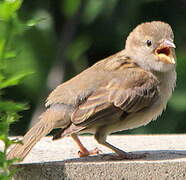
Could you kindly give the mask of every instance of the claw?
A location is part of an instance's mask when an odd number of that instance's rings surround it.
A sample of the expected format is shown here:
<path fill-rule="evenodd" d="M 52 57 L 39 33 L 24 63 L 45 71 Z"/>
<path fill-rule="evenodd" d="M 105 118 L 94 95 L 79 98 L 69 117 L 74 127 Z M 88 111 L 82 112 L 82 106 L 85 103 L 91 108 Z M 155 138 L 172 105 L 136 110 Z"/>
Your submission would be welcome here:
<path fill-rule="evenodd" d="M 86 157 L 90 155 L 96 155 L 102 153 L 102 151 L 100 149 L 96 148 L 95 149 L 88 151 L 89 150 L 79 151 L 78 152 L 79 157 Z"/>

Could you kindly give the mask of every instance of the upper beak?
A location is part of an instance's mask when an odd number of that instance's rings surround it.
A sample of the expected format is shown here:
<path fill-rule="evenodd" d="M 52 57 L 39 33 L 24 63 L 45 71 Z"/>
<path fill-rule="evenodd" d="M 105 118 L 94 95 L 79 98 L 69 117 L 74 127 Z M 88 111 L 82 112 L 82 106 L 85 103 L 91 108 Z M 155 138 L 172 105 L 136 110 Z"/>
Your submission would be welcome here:
<path fill-rule="evenodd" d="M 172 48 L 176 48 L 175 44 L 171 41 L 169 40 L 165 40 L 158 46 L 159 47 L 155 49 L 155 55 L 157 55 L 159 59 L 160 60 L 167 64 L 173 64 L 177 63 L 175 61 L 175 57 L 174 57 Z"/>
<path fill-rule="evenodd" d="M 171 41 L 169 40 L 164 40 L 163 43 L 160 44 L 160 46 L 168 47 L 172 48 L 176 48 L 175 44 Z"/>

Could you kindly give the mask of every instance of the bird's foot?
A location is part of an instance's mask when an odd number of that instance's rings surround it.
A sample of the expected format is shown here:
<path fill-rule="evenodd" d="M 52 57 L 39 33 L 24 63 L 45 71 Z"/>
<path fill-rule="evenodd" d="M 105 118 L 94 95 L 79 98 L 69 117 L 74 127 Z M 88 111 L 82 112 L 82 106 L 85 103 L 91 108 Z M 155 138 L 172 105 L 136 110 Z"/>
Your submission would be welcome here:
<path fill-rule="evenodd" d="M 104 156 L 103 158 L 107 160 L 122 160 L 126 159 L 128 160 L 141 159 L 147 157 L 148 153 L 138 154 L 132 153 L 122 152 L 122 153 L 120 152 L 119 154 L 115 155 L 109 155 L 111 154 L 104 155 Z"/>
<path fill-rule="evenodd" d="M 102 151 L 100 149 L 96 148 L 92 150 L 90 150 L 84 149 L 83 151 L 79 151 L 78 153 L 79 157 L 86 157 L 90 155 L 96 155 L 102 153 Z"/>

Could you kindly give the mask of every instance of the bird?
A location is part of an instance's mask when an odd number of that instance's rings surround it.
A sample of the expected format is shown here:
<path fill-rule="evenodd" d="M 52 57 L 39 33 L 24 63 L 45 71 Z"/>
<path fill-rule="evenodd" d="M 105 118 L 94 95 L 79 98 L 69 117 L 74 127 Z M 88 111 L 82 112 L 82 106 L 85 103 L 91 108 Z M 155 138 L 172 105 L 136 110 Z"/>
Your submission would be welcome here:
<path fill-rule="evenodd" d="M 173 30 L 169 24 L 161 21 L 151 21 L 142 23 L 135 27 L 129 34 L 125 43 L 125 48 L 113 55 L 101 60 L 74 77 L 58 86 L 50 93 L 46 101 L 46 111 L 41 114 L 38 121 L 25 135 L 22 140 L 22 144 L 17 144 L 8 152 L 7 159 L 16 158 L 24 159 L 36 143 L 53 129 L 61 128 L 53 137 L 54 140 L 62 138 L 70 135 L 79 148 L 79 157 L 85 157 L 91 155 L 99 154 L 100 150 L 96 148 L 92 150 L 88 150 L 79 139 L 78 134 L 89 133 L 93 134 L 98 143 L 108 148 L 114 152 L 113 158 L 118 159 L 134 159 L 141 158 L 142 155 L 124 151 L 114 146 L 107 141 L 107 136 L 111 133 L 135 128 L 143 126 L 156 119 L 165 109 L 168 101 L 172 94 L 176 84 L 176 61 L 174 37 Z"/>

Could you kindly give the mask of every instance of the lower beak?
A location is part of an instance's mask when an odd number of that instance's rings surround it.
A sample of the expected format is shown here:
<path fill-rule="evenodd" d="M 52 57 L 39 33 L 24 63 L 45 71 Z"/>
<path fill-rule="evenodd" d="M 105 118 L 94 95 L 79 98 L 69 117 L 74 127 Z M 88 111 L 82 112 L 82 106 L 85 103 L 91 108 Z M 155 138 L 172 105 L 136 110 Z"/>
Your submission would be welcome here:
<path fill-rule="evenodd" d="M 161 61 L 162 61 L 167 64 L 173 64 L 177 63 L 175 61 L 175 57 L 173 52 L 173 48 L 176 48 L 175 44 L 171 41 L 167 40 L 164 40 L 155 51 L 155 55 L 159 57 L 157 58 Z"/>

